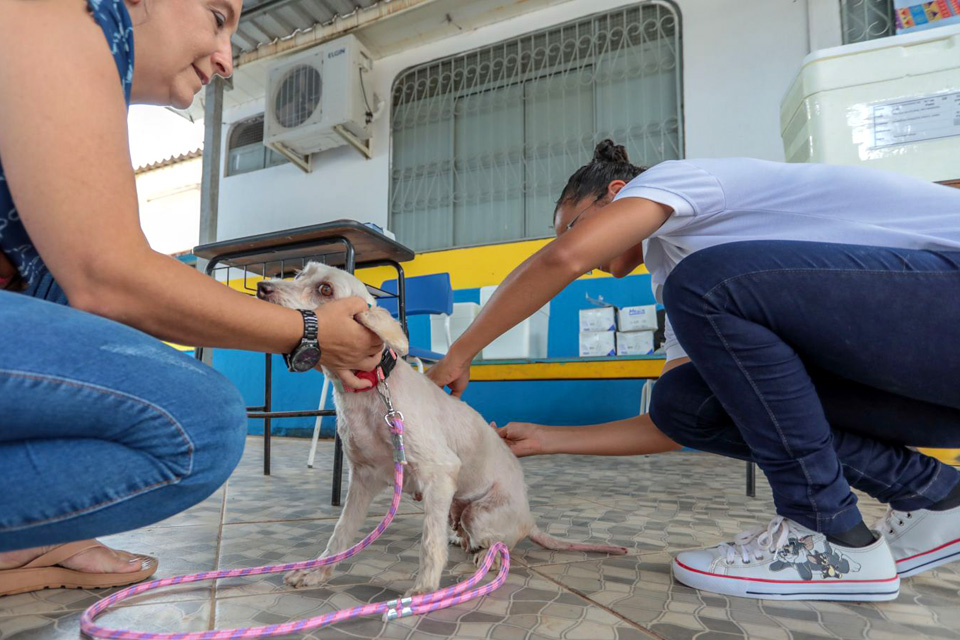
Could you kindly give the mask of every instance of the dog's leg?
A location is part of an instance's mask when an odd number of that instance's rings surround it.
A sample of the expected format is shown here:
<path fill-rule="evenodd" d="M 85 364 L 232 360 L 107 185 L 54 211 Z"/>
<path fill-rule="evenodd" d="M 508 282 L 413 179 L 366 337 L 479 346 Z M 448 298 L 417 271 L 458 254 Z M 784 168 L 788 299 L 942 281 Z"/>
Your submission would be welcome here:
<path fill-rule="evenodd" d="M 367 469 L 353 470 L 343 510 L 325 550 L 320 558 L 331 556 L 346 550 L 352 544 L 361 525 L 367 514 L 369 506 L 375 496 L 380 493 L 385 485 L 379 475 Z M 285 583 L 296 588 L 302 588 L 320 585 L 328 580 L 333 568 L 333 564 L 308 570 L 299 570 L 288 572 L 283 579 Z"/>
<path fill-rule="evenodd" d="M 466 534 L 462 529 L 460 519 L 465 507 L 468 503 L 462 500 L 454 500 L 451 505 L 451 510 L 448 519 L 448 541 L 450 545 L 460 546 L 466 549 L 466 543 L 464 542 Z"/>
<path fill-rule="evenodd" d="M 418 595 L 432 592 L 438 589 L 441 575 L 447 563 L 448 551 L 449 516 L 456 487 L 456 480 L 459 470 L 459 466 L 455 468 L 446 467 L 438 470 L 429 477 L 423 478 L 424 492 L 424 499 L 423 503 L 425 512 L 420 557 L 420 571 L 415 585 L 406 595 Z"/>

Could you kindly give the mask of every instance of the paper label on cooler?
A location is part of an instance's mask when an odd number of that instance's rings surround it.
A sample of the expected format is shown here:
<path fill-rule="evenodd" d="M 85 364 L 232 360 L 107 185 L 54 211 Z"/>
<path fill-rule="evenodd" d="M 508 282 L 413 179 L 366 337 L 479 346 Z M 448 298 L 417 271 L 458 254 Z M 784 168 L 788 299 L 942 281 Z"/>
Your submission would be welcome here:
<path fill-rule="evenodd" d="M 956 136 L 960 136 L 960 91 L 956 91 L 910 99 L 893 101 L 872 105 L 870 121 L 872 133 L 872 142 L 871 149 L 878 149 L 890 146 Z"/>

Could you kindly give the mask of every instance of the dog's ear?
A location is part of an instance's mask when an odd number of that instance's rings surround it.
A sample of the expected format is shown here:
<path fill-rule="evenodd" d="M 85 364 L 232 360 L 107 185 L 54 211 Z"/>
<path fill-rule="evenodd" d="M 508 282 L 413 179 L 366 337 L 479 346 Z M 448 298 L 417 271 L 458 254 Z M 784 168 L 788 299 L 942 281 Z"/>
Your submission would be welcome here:
<path fill-rule="evenodd" d="M 376 334 L 400 356 L 405 356 L 409 350 L 408 340 L 399 322 L 392 317 L 389 312 L 382 308 L 374 306 L 356 316 L 358 321 Z"/>

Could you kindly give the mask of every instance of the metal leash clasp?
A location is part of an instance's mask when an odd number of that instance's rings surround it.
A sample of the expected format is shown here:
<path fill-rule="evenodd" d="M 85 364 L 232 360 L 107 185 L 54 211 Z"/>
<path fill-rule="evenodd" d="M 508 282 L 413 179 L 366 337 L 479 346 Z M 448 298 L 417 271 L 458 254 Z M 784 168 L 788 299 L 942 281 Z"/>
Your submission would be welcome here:
<path fill-rule="evenodd" d="M 386 406 L 387 410 L 384 419 L 389 428 L 394 449 L 393 460 L 403 465 L 407 464 L 404 448 L 403 439 L 403 417 L 402 413 L 395 409 L 392 404 L 389 388 L 385 380 L 381 377 L 377 385 L 377 391 Z"/>

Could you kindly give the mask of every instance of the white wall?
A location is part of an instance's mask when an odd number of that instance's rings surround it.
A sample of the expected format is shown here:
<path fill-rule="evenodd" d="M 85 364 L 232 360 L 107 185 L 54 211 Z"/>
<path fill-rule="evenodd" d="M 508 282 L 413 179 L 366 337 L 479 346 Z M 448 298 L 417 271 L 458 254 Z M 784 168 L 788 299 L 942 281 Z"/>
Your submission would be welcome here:
<path fill-rule="evenodd" d="M 827 0 L 676 0 L 682 19 L 683 98 L 686 157 L 746 156 L 774 160 L 784 159 L 779 130 L 779 103 L 813 40 L 820 47 L 840 44 L 829 39 L 840 30 L 831 23 L 839 20 L 839 10 L 831 11 Z M 349 217 L 386 226 L 389 188 L 389 112 L 373 126 L 373 159 L 367 160 L 348 147 L 315 156 L 313 174 L 305 174 L 291 165 L 221 179 L 218 234 L 220 240 Z M 388 100 L 394 78 L 407 67 L 489 44 L 591 14 L 624 6 L 623 0 L 569 0 L 571 1 L 375 61 L 371 90 Z M 232 123 L 263 111 L 262 101 L 239 106 L 225 115 L 225 121 Z M 837 7 L 839 0 L 828 0 Z"/>
<path fill-rule="evenodd" d="M 202 159 L 198 157 L 166 167 L 140 173 L 136 177 L 141 226 L 152 248 L 159 252 L 169 254 L 192 250 L 199 242 L 200 187 L 202 171 Z"/>

